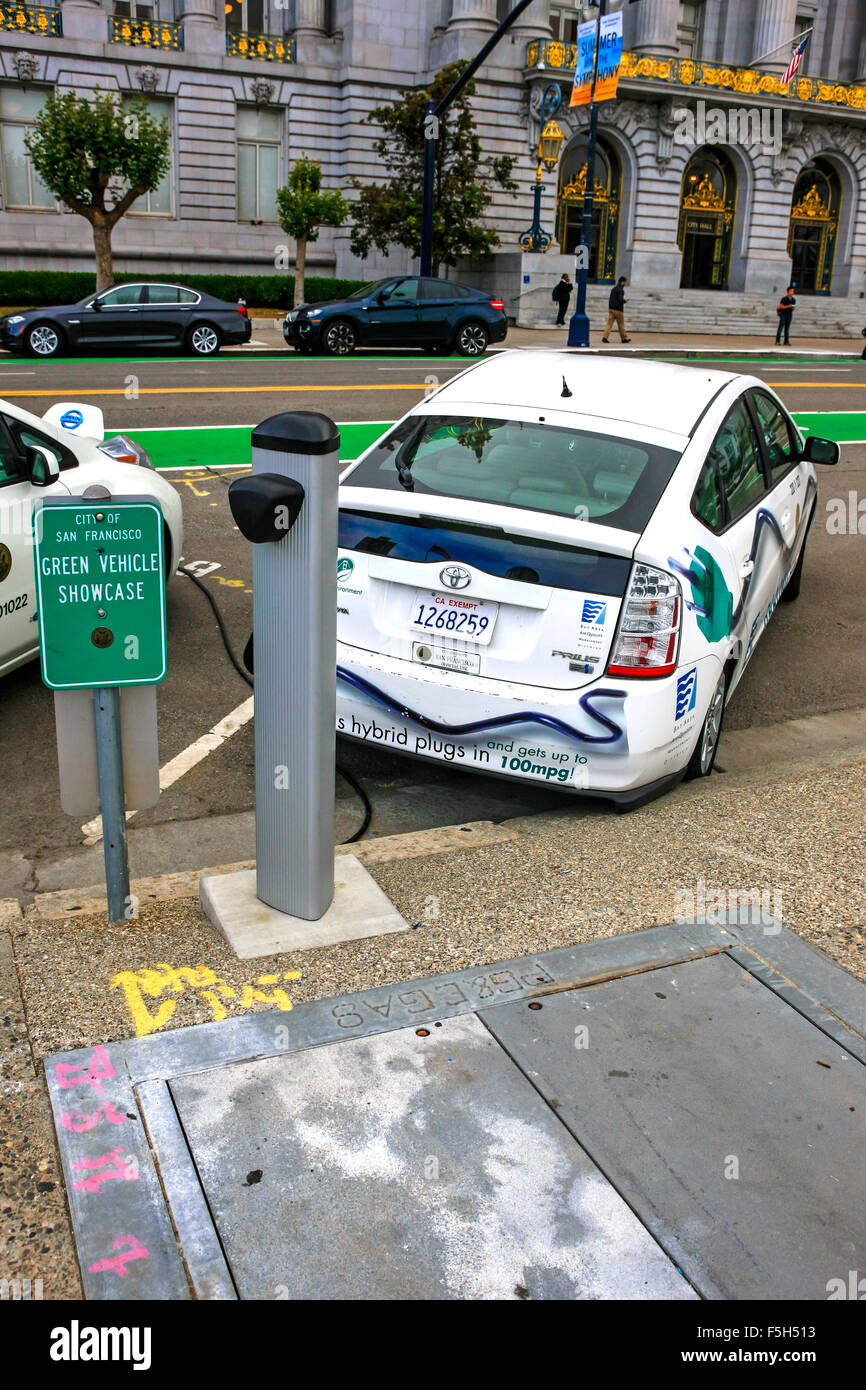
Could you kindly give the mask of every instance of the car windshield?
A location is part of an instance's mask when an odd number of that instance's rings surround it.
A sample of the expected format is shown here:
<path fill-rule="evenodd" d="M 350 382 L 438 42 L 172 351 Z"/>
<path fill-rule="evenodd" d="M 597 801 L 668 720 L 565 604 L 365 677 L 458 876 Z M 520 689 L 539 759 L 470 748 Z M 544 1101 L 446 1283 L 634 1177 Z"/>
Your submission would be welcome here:
<path fill-rule="evenodd" d="M 346 486 L 409 491 L 417 495 L 446 496 L 579 518 L 637 532 L 644 530 L 679 460 L 679 453 L 655 445 L 577 429 L 498 418 L 454 416 L 409 417 L 398 425 L 344 478 Z"/>
<path fill-rule="evenodd" d="M 373 294 L 386 285 L 393 283 L 393 276 L 363 285 L 359 289 L 345 297 L 348 300 L 358 300 L 363 299 Z"/>

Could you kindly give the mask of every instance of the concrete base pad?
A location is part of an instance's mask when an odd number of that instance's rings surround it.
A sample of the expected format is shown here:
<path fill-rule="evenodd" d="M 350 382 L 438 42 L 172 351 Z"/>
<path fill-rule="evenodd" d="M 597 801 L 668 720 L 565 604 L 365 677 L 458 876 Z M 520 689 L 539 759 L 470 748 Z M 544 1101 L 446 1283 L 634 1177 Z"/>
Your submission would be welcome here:
<path fill-rule="evenodd" d="M 407 929 L 408 925 L 354 854 L 335 855 L 335 895 L 331 906 L 319 920 L 311 921 L 285 914 L 261 901 L 256 895 L 256 872 L 252 870 L 201 878 L 199 888 L 201 906 L 212 924 L 223 934 L 238 958 L 249 959 L 283 952 L 313 948 Z"/>

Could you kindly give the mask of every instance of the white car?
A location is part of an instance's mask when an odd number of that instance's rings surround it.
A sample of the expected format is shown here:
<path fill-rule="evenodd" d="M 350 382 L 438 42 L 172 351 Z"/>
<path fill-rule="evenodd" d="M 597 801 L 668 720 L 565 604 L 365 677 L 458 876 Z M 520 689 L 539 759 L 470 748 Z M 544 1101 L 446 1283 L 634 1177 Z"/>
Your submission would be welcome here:
<path fill-rule="evenodd" d="M 165 522 L 166 576 L 173 576 L 182 551 L 183 530 L 181 504 L 177 491 L 154 471 L 144 451 L 120 434 L 105 441 L 102 411 L 91 405 L 63 401 L 51 407 L 42 419 L 6 401 L 0 400 L 0 677 L 38 656 L 32 517 L 34 500 L 47 497 L 109 498 L 115 496 L 145 497 L 159 502 Z"/>
<path fill-rule="evenodd" d="M 348 469 L 342 478 L 338 572 L 338 730 L 347 737 L 473 770 L 604 796 L 624 807 L 642 804 L 688 773 L 706 776 L 713 768 L 725 708 L 779 599 L 796 598 L 818 489 L 813 463 L 837 463 L 840 449 L 831 441 L 802 438 L 778 397 L 759 379 L 702 368 L 544 352 L 511 352 L 472 366 L 417 406 Z"/>

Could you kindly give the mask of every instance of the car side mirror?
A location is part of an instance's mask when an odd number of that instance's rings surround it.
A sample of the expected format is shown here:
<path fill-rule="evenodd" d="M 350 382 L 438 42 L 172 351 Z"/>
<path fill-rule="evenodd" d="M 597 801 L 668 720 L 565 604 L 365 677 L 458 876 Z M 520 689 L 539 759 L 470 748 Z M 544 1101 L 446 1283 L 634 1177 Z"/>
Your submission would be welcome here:
<path fill-rule="evenodd" d="M 802 458 L 807 461 L 825 465 L 835 465 L 839 462 L 841 453 L 839 445 L 835 441 L 813 436 L 808 436 L 803 447 Z"/>
<path fill-rule="evenodd" d="M 59 479 L 60 473 L 58 461 L 52 452 L 45 447 L 40 445 L 27 446 L 25 455 L 27 470 L 31 485 L 42 488 L 47 487 Z"/>
<path fill-rule="evenodd" d="M 381 290 L 383 291 L 379 291 L 376 297 L 376 302 L 381 305 L 385 303 L 389 297 L 385 290 Z"/>
<path fill-rule="evenodd" d="M 90 308 L 96 310 L 101 310 L 102 306 L 100 300 L 96 298 L 87 306 Z"/>

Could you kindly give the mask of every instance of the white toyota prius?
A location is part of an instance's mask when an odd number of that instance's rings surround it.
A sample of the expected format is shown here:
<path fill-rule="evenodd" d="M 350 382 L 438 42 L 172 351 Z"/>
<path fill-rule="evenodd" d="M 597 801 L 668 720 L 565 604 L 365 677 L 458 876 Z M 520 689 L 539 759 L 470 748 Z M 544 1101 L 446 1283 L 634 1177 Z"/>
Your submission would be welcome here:
<path fill-rule="evenodd" d="M 0 677 L 38 656 L 32 517 L 34 502 L 40 498 L 69 496 L 106 499 L 116 496 L 136 496 L 156 500 L 162 509 L 165 528 L 166 576 L 173 575 L 182 552 L 183 532 L 181 502 L 177 491 L 154 471 L 143 449 L 121 434 L 105 439 L 102 411 L 95 406 L 73 402 L 58 402 L 41 418 L 0 399 Z"/>
<path fill-rule="evenodd" d="M 797 597 L 817 493 L 815 463 L 836 464 L 839 445 L 815 438 L 803 439 L 778 397 L 759 379 L 696 367 L 545 352 L 512 352 L 470 367 L 413 409 L 346 472 L 341 483 L 338 576 L 338 730 L 347 737 L 469 769 L 607 797 L 623 808 L 642 804 L 684 776 L 711 773 L 726 707 L 779 600 Z"/>

